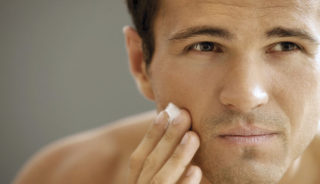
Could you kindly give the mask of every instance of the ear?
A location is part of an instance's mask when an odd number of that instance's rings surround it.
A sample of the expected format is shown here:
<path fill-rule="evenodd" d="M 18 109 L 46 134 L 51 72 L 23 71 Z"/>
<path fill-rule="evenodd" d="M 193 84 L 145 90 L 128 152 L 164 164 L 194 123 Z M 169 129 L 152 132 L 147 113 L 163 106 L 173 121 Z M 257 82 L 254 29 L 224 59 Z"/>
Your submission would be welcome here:
<path fill-rule="evenodd" d="M 137 34 L 136 30 L 129 26 L 127 26 L 123 28 L 125 39 L 127 52 L 128 54 L 130 71 L 134 78 L 136 82 L 138 88 L 141 93 L 148 99 L 153 101 L 154 99 L 154 95 L 150 79 L 150 76 L 148 75 L 146 63 L 144 59 L 142 44 L 142 40 L 138 33 Z"/>

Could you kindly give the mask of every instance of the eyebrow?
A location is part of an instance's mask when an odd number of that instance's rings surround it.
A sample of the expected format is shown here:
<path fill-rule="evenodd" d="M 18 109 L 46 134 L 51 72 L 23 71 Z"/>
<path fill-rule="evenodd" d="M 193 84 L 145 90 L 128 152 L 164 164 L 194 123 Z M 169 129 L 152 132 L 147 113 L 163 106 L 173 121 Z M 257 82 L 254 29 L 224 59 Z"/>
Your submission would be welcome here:
<path fill-rule="evenodd" d="M 203 26 L 198 26 L 194 27 L 190 27 L 176 33 L 169 37 L 169 41 L 176 40 L 182 40 L 197 36 L 201 36 L 202 35 L 218 37 L 225 39 L 230 40 L 236 37 L 236 36 L 227 30 L 219 27 Z M 301 39 L 307 40 L 319 45 L 320 44 L 319 40 L 318 40 L 309 33 L 305 31 L 300 29 L 296 29 L 280 27 L 276 27 L 266 32 L 265 34 L 267 38 L 280 37 L 297 37 Z"/>
<path fill-rule="evenodd" d="M 266 32 L 266 36 L 269 38 L 276 37 L 298 37 L 298 38 L 306 40 L 319 44 L 319 41 L 315 38 L 309 33 L 303 30 L 299 29 L 295 29 L 280 27 L 276 27 Z"/>
<path fill-rule="evenodd" d="M 200 26 L 198 27 L 191 27 L 178 32 L 173 34 L 174 35 L 170 36 L 169 40 L 180 40 L 187 39 L 192 37 L 204 35 L 218 37 L 229 40 L 235 37 L 234 36 L 234 35 L 227 30 L 217 27 Z"/>

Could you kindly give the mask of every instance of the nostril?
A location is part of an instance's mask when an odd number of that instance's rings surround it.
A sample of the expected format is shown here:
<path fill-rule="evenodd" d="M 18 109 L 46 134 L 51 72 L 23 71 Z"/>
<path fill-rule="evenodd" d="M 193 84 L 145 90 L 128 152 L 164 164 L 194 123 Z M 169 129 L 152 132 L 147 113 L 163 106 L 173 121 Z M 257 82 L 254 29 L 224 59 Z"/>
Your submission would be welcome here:
<path fill-rule="evenodd" d="M 225 104 L 225 107 L 230 110 L 240 112 L 249 112 L 255 109 L 263 106 L 263 104 L 262 103 L 258 104 L 255 105 L 251 103 L 251 104 L 247 102 L 240 102 L 236 104 Z"/>
<path fill-rule="evenodd" d="M 235 106 L 231 104 L 227 104 L 225 105 L 226 107 L 227 108 L 231 110 L 236 111 L 237 110 L 236 106 Z"/>
<path fill-rule="evenodd" d="M 227 104 L 227 107 L 230 108 L 234 108 L 234 105 L 230 104 Z"/>

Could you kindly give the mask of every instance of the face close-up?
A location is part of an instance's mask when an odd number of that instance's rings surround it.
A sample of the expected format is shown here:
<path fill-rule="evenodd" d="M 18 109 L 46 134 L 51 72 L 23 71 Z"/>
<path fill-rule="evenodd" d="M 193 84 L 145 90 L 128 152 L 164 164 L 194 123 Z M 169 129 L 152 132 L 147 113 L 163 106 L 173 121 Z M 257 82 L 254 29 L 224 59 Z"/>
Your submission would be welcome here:
<path fill-rule="evenodd" d="M 156 102 L 158 111 L 162 110 L 170 102 L 189 111 L 192 119 L 192 129 L 200 136 L 200 147 L 194 160 L 201 168 L 206 179 L 212 183 L 278 183 L 292 164 L 299 161 L 299 157 L 315 136 L 319 119 L 320 85 L 319 54 L 319 9 L 320 5 L 319 1 L 277 0 L 220 0 L 161 0 L 154 24 L 154 29 L 155 50 L 148 71 L 148 79 L 153 93 L 152 98 Z M 253 138 L 239 138 L 238 134 L 245 134 L 249 131 Z"/>

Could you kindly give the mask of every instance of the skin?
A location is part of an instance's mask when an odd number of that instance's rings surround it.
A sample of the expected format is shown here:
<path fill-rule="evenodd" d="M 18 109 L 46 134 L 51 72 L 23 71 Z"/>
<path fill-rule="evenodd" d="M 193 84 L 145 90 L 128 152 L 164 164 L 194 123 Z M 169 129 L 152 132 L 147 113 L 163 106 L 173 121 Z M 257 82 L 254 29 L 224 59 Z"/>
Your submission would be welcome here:
<path fill-rule="evenodd" d="M 162 0 L 160 9 L 156 17 L 154 26 L 155 44 L 155 51 L 150 67 L 145 66 L 140 37 L 133 28 L 127 27 L 124 30 L 131 71 L 142 94 L 147 98 L 154 101 L 157 106 L 157 116 L 154 112 L 121 121 L 111 126 L 104 127 L 60 141 L 46 148 L 29 161 L 18 175 L 14 183 L 140 183 L 155 183 L 248 184 L 252 183 L 257 184 L 312 184 L 319 183 L 320 145 L 319 137 L 316 133 L 319 120 L 320 84 L 319 53 L 319 2 L 308 0 L 303 1 L 293 0 L 278 1 L 274 0 L 265 1 L 259 0 L 199 0 L 195 1 L 181 0 Z M 245 127 L 250 125 L 269 130 L 276 133 L 268 142 L 260 145 L 251 145 L 231 144 L 223 141 L 219 135 L 231 128 Z M 168 115 L 164 110 L 170 101 L 180 107 L 180 114 L 169 124 Z M 127 178 L 128 162 L 130 166 Z"/>
<path fill-rule="evenodd" d="M 144 94 L 156 102 L 159 112 L 171 101 L 190 112 L 192 119 L 192 129 L 200 136 L 201 146 L 195 158 L 195 163 L 200 166 L 208 180 L 213 183 L 276 183 L 281 179 L 288 168 L 302 153 L 315 136 L 319 117 L 319 59 L 318 55 L 319 29 L 318 17 L 319 2 L 315 1 L 256 1 L 211 1 L 163 0 L 154 26 L 156 49 L 151 65 L 145 73 Z M 227 146 L 216 137 L 220 133 L 232 127 L 251 123 L 255 126 L 278 132 L 276 138 L 269 144 L 261 146 Z M 189 36 L 186 30 L 192 29 L 204 29 L 208 29 L 213 27 L 229 31 L 228 36 L 201 34 Z M 312 39 L 295 35 L 286 36 L 269 33 L 277 29 L 296 29 L 311 35 Z M 202 42 L 212 42 L 216 44 L 208 51 L 201 50 L 200 45 L 193 45 Z M 189 17 L 188 12 L 192 12 Z"/>

